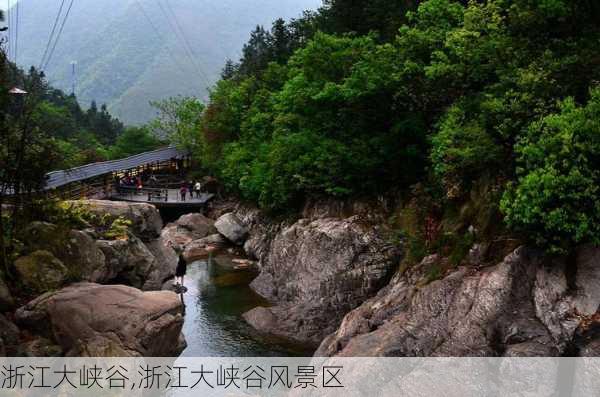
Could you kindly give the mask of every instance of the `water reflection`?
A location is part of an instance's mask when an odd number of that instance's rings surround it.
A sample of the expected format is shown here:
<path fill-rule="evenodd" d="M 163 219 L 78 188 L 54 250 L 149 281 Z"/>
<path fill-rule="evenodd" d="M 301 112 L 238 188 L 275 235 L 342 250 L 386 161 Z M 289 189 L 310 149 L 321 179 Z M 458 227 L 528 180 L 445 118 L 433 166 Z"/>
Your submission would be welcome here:
<path fill-rule="evenodd" d="M 252 291 L 249 284 L 256 274 L 248 270 L 235 270 L 230 256 L 218 255 L 191 263 L 188 267 L 185 279 L 186 293 L 181 295 L 185 306 L 185 322 L 183 330 L 188 346 L 181 356 L 205 357 L 240 356 L 248 357 L 257 356 L 305 356 L 313 353 L 302 346 L 278 339 L 262 336 L 247 325 L 241 316 L 245 312 L 257 306 L 268 306 L 268 302 Z"/>

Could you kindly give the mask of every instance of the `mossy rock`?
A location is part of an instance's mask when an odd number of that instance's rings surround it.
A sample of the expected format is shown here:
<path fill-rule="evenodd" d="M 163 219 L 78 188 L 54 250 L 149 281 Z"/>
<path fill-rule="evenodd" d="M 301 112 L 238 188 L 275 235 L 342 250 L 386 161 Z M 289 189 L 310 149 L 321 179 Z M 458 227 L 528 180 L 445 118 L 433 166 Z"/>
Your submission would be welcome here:
<path fill-rule="evenodd" d="M 15 302 L 12 296 L 8 287 L 3 279 L 2 273 L 0 273 L 0 312 L 7 311 L 11 310 L 15 306 Z"/>
<path fill-rule="evenodd" d="M 26 288 L 38 293 L 44 292 L 56 289 L 62 286 L 65 281 L 68 274 L 68 270 L 61 261 L 48 251 L 41 250 L 36 251 L 29 255 L 18 259 L 15 263 L 15 267 L 21 281 Z"/>

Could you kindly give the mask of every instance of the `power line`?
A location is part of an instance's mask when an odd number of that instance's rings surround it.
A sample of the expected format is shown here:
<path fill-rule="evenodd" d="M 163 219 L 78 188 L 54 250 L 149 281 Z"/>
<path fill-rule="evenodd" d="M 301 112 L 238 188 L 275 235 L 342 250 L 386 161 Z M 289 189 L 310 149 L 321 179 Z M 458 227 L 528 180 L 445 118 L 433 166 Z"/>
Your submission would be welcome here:
<path fill-rule="evenodd" d="M 152 20 L 146 12 L 139 0 L 135 0 L 136 3 L 142 13 L 150 25 L 157 38 L 160 43 L 161 39 L 158 33 L 158 30 L 156 26 Z M 168 45 L 166 45 L 166 48 L 174 63 L 180 70 L 183 74 L 184 75 L 186 74 L 185 70 L 180 63 L 179 63 Z"/>
<path fill-rule="evenodd" d="M 185 44 L 179 36 L 177 30 L 174 26 L 169 16 L 162 5 L 161 0 L 156 0 L 156 1 L 164 16 L 168 23 L 168 25 L 173 33 L 176 40 L 180 43 L 184 50 L 184 54 L 188 57 L 191 63 L 195 68 L 199 75 L 204 81 L 207 90 L 209 89 L 209 85 L 208 81 L 197 64 L 195 63 L 193 55 L 188 49 Z"/>
<path fill-rule="evenodd" d="M 60 7 L 55 19 L 46 47 L 39 65 L 39 66 L 40 71 L 48 54 L 48 51 L 53 40 L 60 17 L 62 15 L 62 11 L 66 0 L 62 0 Z"/>
<path fill-rule="evenodd" d="M 19 38 L 18 40 L 19 32 L 19 27 L 20 11 L 19 13 L 20 7 L 20 1 L 17 1 L 15 6 L 16 8 L 16 14 L 14 44 L 14 63 L 17 64 L 18 56 L 18 46 Z"/>
<path fill-rule="evenodd" d="M 62 34 L 65 25 L 70 13 L 72 7 L 75 0 L 71 0 L 68 8 L 66 12 L 65 16 L 63 20 L 57 36 L 53 46 L 43 67 L 43 70 L 45 70 L 49 64 L 52 58 L 54 52 Z"/>
<path fill-rule="evenodd" d="M 182 28 L 182 25 L 180 24 L 178 19 L 170 4 L 169 0 L 165 0 L 168 9 L 171 13 L 176 26 L 178 28 L 181 35 L 188 50 L 191 54 L 195 63 L 197 58 L 190 43 L 185 34 L 185 32 Z M 199 67 L 200 71 L 208 83 L 209 79 L 208 78 L 201 67 Z M 209 88 L 208 86 L 207 89 Z"/>

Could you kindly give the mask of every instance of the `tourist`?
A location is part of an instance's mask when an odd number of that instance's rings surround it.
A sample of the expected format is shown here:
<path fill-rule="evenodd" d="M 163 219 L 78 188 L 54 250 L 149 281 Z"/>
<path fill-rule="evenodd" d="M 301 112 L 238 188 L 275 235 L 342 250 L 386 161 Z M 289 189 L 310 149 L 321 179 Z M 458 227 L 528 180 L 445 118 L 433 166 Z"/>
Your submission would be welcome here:
<path fill-rule="evenodd" d="M 197 182 L 194 187 L 194 191 L 196 192 L 196 197 L 199 199 L 201 196 L 201 183 L 199 182 Z"/>
<path fill-rule="evenodd" d="M 176 269 L 176 283 L 182 286 L 183 288 L 184 282 L 184 277 L 186 273 L 187 269 L 187 263 L 183 256 L 184 255 L 180 253 L 178 263 Z"/>
<path fill-rule="evenodd" d="M 188 188 L 185 183 L 181 186 L 180 193 L 181 197 L 181 201 L 186 201 L 186 197 L 188 189 Z"/>
<path fill-rule="evenodd" d="M 188 185 L 188 190 L 191 198 L 193 199 L 194 186 L 195 186 L 194 182 L 192 181 L 190 181 Z"/>

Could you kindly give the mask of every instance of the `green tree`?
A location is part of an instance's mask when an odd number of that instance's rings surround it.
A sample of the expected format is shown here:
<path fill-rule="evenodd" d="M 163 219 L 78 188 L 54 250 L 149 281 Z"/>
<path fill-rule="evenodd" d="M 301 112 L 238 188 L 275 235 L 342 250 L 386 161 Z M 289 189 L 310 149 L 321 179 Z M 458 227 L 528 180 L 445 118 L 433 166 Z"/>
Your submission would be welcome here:
<path fill-rule="evenodd" d="M 578 106 L 571 97 L 562 102 L 558 113 L 549 115 L 531 125 L 528 134 L 519 143 L 516 148 L 520 169 L 517 181 L 508 189 L 502 201 L 502 209 L 506 215 L 507 223 L 517 230 L 525 232 L 539 244 L 554 250 L 563 251 L 570 249 L 575 244 L 587 243 L 600 244 L 600 170 L 598 166 L 600 159 L 600 88 L 591 91 L 591 98 L 585 106 Z"/>
<path fill-rule="evenodd" d="M 147 127 L 128 127 L 117 139 L 116 143 L 109 148 L 110 158 L 113 159 L 118 159 L 128 157 L 137 154 L 157 149 L 164 145 L 164 141 L 158 139 Z"/>

